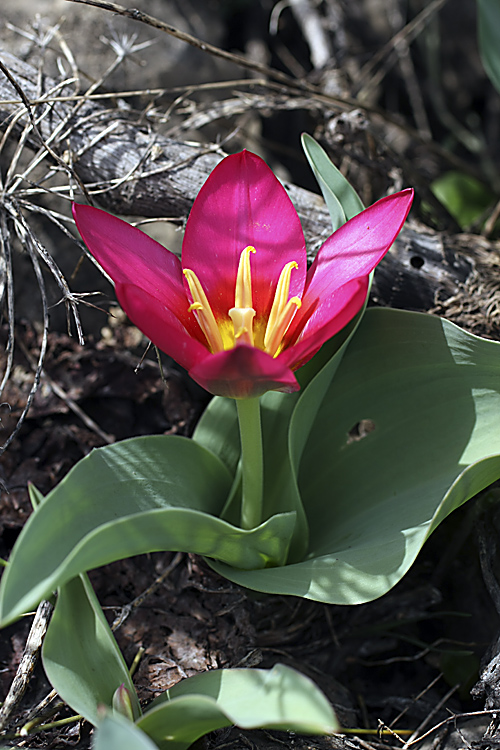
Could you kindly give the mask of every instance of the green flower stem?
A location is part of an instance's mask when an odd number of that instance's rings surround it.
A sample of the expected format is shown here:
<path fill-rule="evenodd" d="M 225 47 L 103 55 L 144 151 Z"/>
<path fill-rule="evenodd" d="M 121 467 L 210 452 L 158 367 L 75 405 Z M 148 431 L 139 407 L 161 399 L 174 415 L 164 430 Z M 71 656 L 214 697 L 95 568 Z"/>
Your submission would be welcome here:
<path fill-rule="evenodd" d="M 259 398 L 236 399 L 239 424 L 241 447 L 242 486 L 241 527 L 245 529 L 251 529 L 261 524 L 262 520 L 263 488 L 263 458 L 260 404 Z"/>

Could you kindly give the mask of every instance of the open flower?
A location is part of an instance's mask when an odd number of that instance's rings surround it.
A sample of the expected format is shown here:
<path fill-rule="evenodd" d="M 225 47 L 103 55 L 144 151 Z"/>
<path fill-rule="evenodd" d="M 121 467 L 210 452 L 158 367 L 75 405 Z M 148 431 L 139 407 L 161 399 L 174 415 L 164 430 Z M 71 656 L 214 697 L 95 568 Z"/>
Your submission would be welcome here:
<path fill-rule="evenodd" d="M 362 307 L 367 293 L 369 274 L 385 254 L 402 227 L 411 206 L 413 191 L 409 189 L 382 199 L 345 224 L 326 240 L 307 271 L 305 241 L 299 218 L 283 187 L 260 157 L 245 151 L 225 158 L 211 173 L 193 204 L 182 244 L 182 260 L 134 227 L 98 209 L 74 203 L 73 210 L 78 229 L 93 256 L 114 281 L 118 300 L 132 321 L 160 348 L 188 370 L 192 378 L 211 393 L 236 398 L 256 397 L 269 390 L 294 391 L 300 388 L 293 372 L 308 361 L 324 343 L 346 325 Z"/>

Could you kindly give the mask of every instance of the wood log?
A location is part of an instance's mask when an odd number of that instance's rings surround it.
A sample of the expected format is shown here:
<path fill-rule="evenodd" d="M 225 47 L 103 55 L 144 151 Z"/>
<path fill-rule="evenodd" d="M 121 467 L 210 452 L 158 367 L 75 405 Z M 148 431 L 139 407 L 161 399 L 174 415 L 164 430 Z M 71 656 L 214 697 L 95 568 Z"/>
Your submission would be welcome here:
<path fill-rule="evenodd" d="M 40 140 L 49 141 L 51 150 L 68 163 L 101 206 L 118 214 L 151 217 L 186 217 L 197 194 L 210 172 L 224 155 L 219 147 L 207 145 L 195 145 L 166 137 L 154 131 L 153 126 L 139 122 L 132 111 L 114 106 L 107 107 L 95 100 L 59 101 L 49 103 L 51 98 L 75 95 L 71 84 L 39 75 L 37 68 L 4 51 L 0 56 L 4 67 L 30 102 L 38 102 L 31 107 L 39 132 L 31 131 L 26 143 L 33 148 L 41 148 Z M 372 291 L 372 303 L 414 310 L 438 312 L 475 332 L 494 337 L 500 337 L 500 294 L 499 243 L 489 242 L 477 235 L 446 235 L 409 220 L 391 251 L 378 267 Z M 284 184 L 301 218 L 309 250 L 313 254 L 331 231 L 329 216 L 321 196 L 291 184 Z M 25 105 L 19 103 L 19 92 L 4 72 L 0 71 L 0 129 L 5 131 L 12 122 L 12 133 L 17 135 L 29 120 Z M 48 103 L 40 103 L 45 96 Z"/>

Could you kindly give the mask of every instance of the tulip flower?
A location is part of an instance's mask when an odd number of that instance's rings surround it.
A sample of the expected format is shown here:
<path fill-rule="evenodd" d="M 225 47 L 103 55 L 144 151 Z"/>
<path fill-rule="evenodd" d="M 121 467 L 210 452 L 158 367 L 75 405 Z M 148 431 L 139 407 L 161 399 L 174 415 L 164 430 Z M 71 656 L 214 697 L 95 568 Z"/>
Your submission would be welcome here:
<path fill-rule="evenodd" d="M 308 361 L 324 343 L 346 325 L 362 307 L 368 290 L 369 274 L 385 254 L 402 227 L 412 203 L 413 190 L 406 190 L 382 199 L 346 223 L 325 241 L 311 267 L 307 270 L 305 242 L 300 220 L 285 190 L 262 159 L 247 151 L 226 157 L 212 172 L 194 202 L 186 227 L 182 248 L 182 260 L 139 230 L 97 208 L 75 204 L 73 210 L 78 229 L 93 256 L 114 281 L 118 300 L 130 319 L 160 348 L 186 369 L 194 380 L 213 394 L 240 399 L 257 397 L 269 390 L 292 392 L 300 388 L 293 372 Z"/>

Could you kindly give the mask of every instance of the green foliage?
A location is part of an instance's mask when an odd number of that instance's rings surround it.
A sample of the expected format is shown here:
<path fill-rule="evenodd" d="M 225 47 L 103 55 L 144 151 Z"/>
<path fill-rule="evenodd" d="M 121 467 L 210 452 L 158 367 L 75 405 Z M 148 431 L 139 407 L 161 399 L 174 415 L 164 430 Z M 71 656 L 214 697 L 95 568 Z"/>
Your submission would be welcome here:
<path fill-rule="evenodd" d="M 243 729 L 261 728 L 286 730 L 308 734 L 329 734 L 339 730 L 337 719 L 327 699 L 310 679 L 286 666 L 277 665 L 270 670 L 242 669 L 214 670 L 183 680 L 154 701 L 144 715 L 134 724 L 119 715 L 108 714 L 100 723 L 95 736 L 93 750 L 185 750 L 199 738 L 208 732 L 234 724 Z"/>
<path fill-rule="evenodd" d="M 223 560 L 233 565 L 252 568 L 285 562 L 295 520 L 295 513 L 281 513 L 255 529 L 245 531 L 221 520 L 215 514 L 220 513 L 231 486 L 231 475 L 219 459 L 194 441 L 173 436 L 151 436 L 132 439 L 96 450 L 77 464 L 34 512 L 23 529 L 2 579 L 0 607 L 4 624 L 27 611 L 57 588 L 83 572 L 119 559 L 143 553 L 162 550 L 190 551 Z"/>
<path fill-rule="evenodd" d="M 276 665 L 272 670 L 242 669 L 214 670 L 183 680 L 157 699 L 137 723 L 139 727 L 155 740 L 161 750 L 183 750 L 204 734 L 215 729 L 233 725 L 247 729 L 255 728 L 282 729 L 308 734 L 325 734 L 338 731 L 339 727 L 330 704 L 313 682 L 303 675 L 283 665 Z"/>
<path fill-rule="evenodd" d="M 214 670 L 183 680 L 154 701 L 146 713 L 134 724 L 119 715 L 108 714 L 101 722 L 96 732 L 93 750 L 186 750 L 199 738 L 211 731 L 233 725 L 244 729 L 261 728 L 286 730 L 306 734 L 330 734 L 340 729 L 331 706 L 323 694 L 310 679 L 286 666 L 276 665 L 272 670 L 240 669 Z"/>
<path fill-rule="evenodd" d="M 60 696 L 78 713 L 94 724 L 98 724 L 98 705 L 103 704 L 111 707 L 115 690 L 122 684 L 128 689 L 135 719 L 140 715 L 139 703 L 126 665 L 89 581 L 86 575 L 80 575 L 59 588 L 56 606 L 43 644 L 42 657 L 47 677 Z"/>
<path fill-rule="evenodd" d="M 484 67 L 488 76 L 498 91 L 500 92 L 500 3 L 496 0 L 477 0 L 478 34 L 479 49 Z"/>
<path fill-rule="evenodd" d="M 271 671 L 244 669 L 210 671 L 182 681 L 153 702 L 142 716 L 133 684 L 124 661 L 87 577 L 83 575 L 65 584 L 59 589 L 56 607 L 45 638 L 42 656 L 45 669 L 52 686 L 73 709 L 99 728 L 94 749 L 104 748 L 126 750 L 127 746 L 146 750 L 155 747 L 150 740 L 155 741 L 161 749 L 182 750 L 209 731 L 234 724 L 244 728 L 261 727 L 285 729 L 306 733 L 328 733 L 338 730 L 338 725 L 333 710 L 324 695 L 308 678 L 285 666 L 277 665 Z M 116 711 L 117 689 L 121 686 L 126 688 L 130 702 L 131 715 L 127 718 Z"/>
<path fill-rule="evenodd" d="M 157 750 L 157 747 L 147 735 L 131 722 L 120 715 L 108 713 L 103 719 L 95 733 L 92 748 L 94 750 Z"/>
<path fill-rule="evenodd" d="M 462 229 L 467 229 L 482 216 L 494 200 L 494 194 L 483 183 L 471 176 L 457 171 L 449 171 L 431 184 L 431 190 L 435 196 L 455 219 Z"/>
<path fill-rule="evenodd" d="M 330 214 L 334 231 L 363 210 L 364 206 L 357 193 L 338 169 L 334 166 L 321 146 L 308 134 L 302 134 L 302 145 L 307 158 L 317 180 Z"/>
<path fill-rule="evenodd" d="M 307 440 L 300 465 L 299 489 L 309 522 L 310 542 L 305 560 L 294 564 L 258 571 L 242 571 L 220 563 L 211 563 L 216 570 L 237 583 L 263 592 L 289 594 L 337 604 L 356 604 L 379 597 L 396 584 L 412 564 L 428 536 L 450 512 L 500 477 L 500 434 L 497 423 L 500 412 L 500 344 L 473 336 L 436 317 L 385 309 L 368 309 L 330 384 Z M 302 439 L 303 419 L 307 417 L 307 403 L 320 379 L 327 379 L 328 369 L 337 366 L 334 357 L 300 395 L 290 422 L 290 444 Z M 372 420 L 375 429 L 361 438 L 352 429 L 363 420 Z"/>

